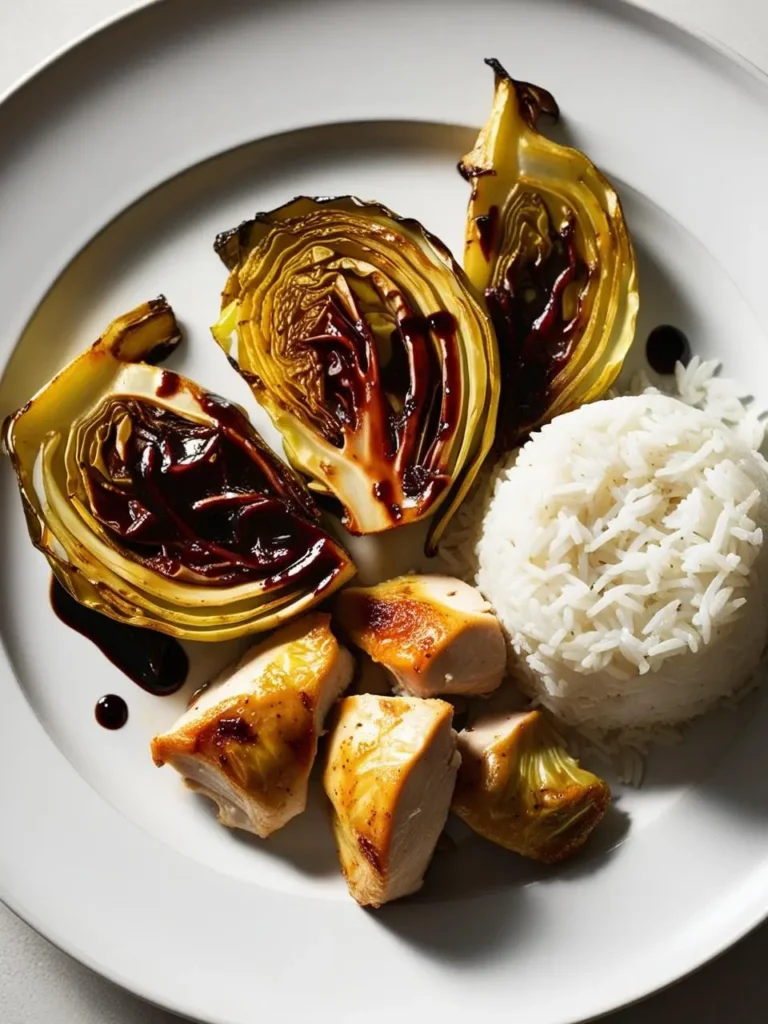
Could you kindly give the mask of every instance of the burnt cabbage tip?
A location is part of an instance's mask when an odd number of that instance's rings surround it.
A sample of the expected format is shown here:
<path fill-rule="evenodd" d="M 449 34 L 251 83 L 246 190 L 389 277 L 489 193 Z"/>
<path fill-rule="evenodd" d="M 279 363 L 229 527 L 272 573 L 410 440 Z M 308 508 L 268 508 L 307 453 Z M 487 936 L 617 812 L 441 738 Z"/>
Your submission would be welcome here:
<path fill-rule="evenodd" d="M 537 130 L 542 116 L 559 117 L 556 100 L 542 88 L 512 79 L 495 59 L 487 61 L 495 73 L 495 92 L 491 114 L 474 147 L 459 163 L 459 170 L 472 187 L 466 226 L 464 266 L 471 281 L 485 296 L 497 335 L 502 379 L 496 446 L 501 451 L 514 447 L 532 429 L 556 415 L 602 396 L 616 377 L 633 339 L 638 303 L 635 257 L 618 196 L 609 182 L 580 151 L 552 142 Z"/>
<path fill-rule="evenodd" d="M 428 545 L 434 547 L 492 445 L 498 395 L 497 349 L 490 321 L 472 287 L 445 247 L 414 220 L 399 218 L 383 206 L 349 197 L 321 199 L 300 197 L 217 238 L 216 249 L 230 271 L 214 336 L 281 432 L 288 461 L 310 479 L 310 489 L 340 501 L 344 525 L 355 534 L 376 533 L 433 516 Z"/>
<path fill-rule="evenodd" d="M 140 306 L 114 321 L 100 339 L 50 381 L 34 398 L 5 422 L 5 443 L 16 473 L 31 539 L 45 555 L 57 579 L 78 602 L 115 619 L 188 639 L 216 641 L 270 628 L 312 606 L 352 576 L 355 570 L 345 551 L 323 531 L 317 506 L 297 476 L 268 449 L 238 406 L 207 392 L 190 380 L 150 363 L 176 347 L 181 336 L 173 312 L 163 298 Z"/>

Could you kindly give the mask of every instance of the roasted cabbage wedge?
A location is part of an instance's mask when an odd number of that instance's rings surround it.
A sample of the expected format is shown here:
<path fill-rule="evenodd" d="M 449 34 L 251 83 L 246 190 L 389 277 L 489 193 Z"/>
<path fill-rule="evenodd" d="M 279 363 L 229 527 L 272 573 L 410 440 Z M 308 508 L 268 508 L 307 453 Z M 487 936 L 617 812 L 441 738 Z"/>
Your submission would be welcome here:
<path fill-rule="evenodd" d="M 565 748 L 554 730 L 539 710 L 510 714 L 487 713 L 459 734 L 458 747 L 462 759 L 451 809 L 474 830 L 491 841 L 524 856 L 546 863 L 561 862 L 579 849 L 605 814 L 610 802 L 610 790 L 604 781 L 581 767 Z"/>
<path fill-rule="evenodd" d="M 464 265 L 471 282 L 485 295 L 498 338 L 502 380 L 496 447 L 502 451 L 514 446 L 531 430 L 553 416 L 600 397 L 614 381 L 632 341 L 639 302 L 634 254 L 618 196 L 608 181 L 581 152 L 549 140 L 537 130 L 541 116 L 559 117 L 556 100 L 544 89 L 512 79 L 495 59 L 487 61 L 495 73 L 495 95 L 490 118 L 478 137 L 475 148 L 460 161 L 459 169 L 472 187 L 466 229 Z"/>
<path fill-rule="evenodd" d="M 14 465 L 32 541 L 45 554 L 57 579 L 78 602 L 121 621 L 190 639 L 216 641 L 269 628 L 315 604 L 353 575 L 353 565 L 344 550 L 324 532 L 315 502 L 296 475 L 267 448 L 240 409 L 179 375 L 150 363 L 176 345 L 181 337 L 171 308 L 161 299 L 144 304 L 114 321 L 102 337 L 5 422 L 4 440 Z"/>
<path fill-rule="evenodd" d="M 498 393 L 497 353 L 491 323 L 466 278 L 445 247 L 414 220 L 398 218 L 385 207 L 348 197 L 323 199 L 301 197 L 218 237 L 215 248 L 231 272 L 223 293 L 222 316 L 213 329 L 214 336 L 280 430 L 289 462 L 312 480 L 309 487 L 342 503 L 344 525 L 356 535 L 380 532 L 436 514 L 430 535 L 433 545 L 468 488 L 492 443 Z"/>

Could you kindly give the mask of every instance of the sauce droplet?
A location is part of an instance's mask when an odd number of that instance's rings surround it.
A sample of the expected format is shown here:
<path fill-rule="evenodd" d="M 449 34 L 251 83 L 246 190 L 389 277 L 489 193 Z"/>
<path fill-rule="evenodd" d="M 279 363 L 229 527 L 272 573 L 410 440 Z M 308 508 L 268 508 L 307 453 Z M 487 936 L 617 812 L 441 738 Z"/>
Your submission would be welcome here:
<path fill-rule="evenodd" d="M 99 698 L 95 708 L 95 716 L 99 725 L 110 730 L 116 730 L 121 728 L 126 724 L 128 717 L 128 708 L 126 703 L 119 695 L 109 694 Z"/>
<path fill-rule="evenodd" d="M 498 223 L 498 217 L 499 211 L 497 206 L 493 205 L 489 209 L 487 214 L 478 215 L 475 220 L 478 236 L 482 253 L 485 259 L 489 260 L 493 249 Z"/>
<path fill-rule="evenodd" d="M 178 393 L 181 389 L 181 379 L 175 372 L 168 370 L 162 370 L 159 383 L 156 389 L 156 395 L 159 397 L 170 397 Z"/>
<path fill-rule="evenodd" d="M 145 690 L 153 695 L 164 696 L 177 692 L 185 682 L 189 667 L 187 655 L 183 648 L 175 639 L 148 629 L 120 623 L 100 613 L 79 604 L 54 577 L 51 585 L 50 598 L 53 611 L 62 622 L 93 642 L 114 665 Z"/>
<path fill-rule="evenodd" d="M 673 375 L 677 361 L 686 366 L 690 359 L 690 346 L 687 338 L 683 331 L 671 325 L 659 325 L 651 331 L 646 342 L 646 355 L 651 368 L 656 372 L 663 375 Z"/>

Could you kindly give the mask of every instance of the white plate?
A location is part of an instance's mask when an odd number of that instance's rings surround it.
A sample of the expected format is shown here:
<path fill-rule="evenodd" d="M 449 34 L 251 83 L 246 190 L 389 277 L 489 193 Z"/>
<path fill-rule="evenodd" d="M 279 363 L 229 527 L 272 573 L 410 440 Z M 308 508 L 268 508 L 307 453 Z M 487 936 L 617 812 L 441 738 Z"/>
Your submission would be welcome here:
<path fill-rule="evenodd" d="M 2 310 L 0 415 L 22 402 L 117 313 L 163 291 L 189 330 L 177 367 L 255 410 L 246 390 L 207 335 L 224 273 L 210 246 L 216 232 L 294 195 L 356 192 L 420 219 L 458 250 L 467 190 L 453 168 L 488 111 L 493 81 L 481 58 L 491 55 L 555 93 L 566 115 L 565 129 L 619 185 L 640 256 L 643 306 L 638 338 L 657 322 L 672 321 L 688 331 L 696 351 L 717 358 L 767 407 L 768 84 L 755 73 L 665 23 L 611 2 L 346 2 L 240 3 L 170 0 L 117 23 L 54 62 L 0 106 L 0 306 Z M 218 829 L 207 806 L 183 790 L 173 773 L 152 768 L 147 738 L 174 718 L 185 698 L 151 699 L 125 679 L 89 644 L 57 622 L 47 605 L 47 568 L 28 543 L 11 473 L 4 463 L 0 475 L 0 622 L 5 650 L 0 667 L 0 892 L 9 905 L 54 942 L 115 981 L 182 1014 L 228 1024 L 270 1020 L 418 1020 L 433 1012 L 447 1023 L 489 1017 L 564 1024 L 610 1010 L 670 982 L 733 942 L 768 913 L 768 704 L 759 694 L 738 711 L 717 713 L 694 728 L 683 747 L 655 756 L 643 791 L 619 794 L 619 813 L 600 831 L 589 853 L 561 871 L 541 871 L 457 830 L 457 852 L 439 857 L 422 895 L 374 914 L 358 910 L 343 891 L 320 803 L 266 844 Z M 130 704 L 131 720 L 119 734 L 98 729 L 93 704 L 104 692 L 122 693 Z M 195 668 L 199 679 L 222 654 L 208 649 Z"/>

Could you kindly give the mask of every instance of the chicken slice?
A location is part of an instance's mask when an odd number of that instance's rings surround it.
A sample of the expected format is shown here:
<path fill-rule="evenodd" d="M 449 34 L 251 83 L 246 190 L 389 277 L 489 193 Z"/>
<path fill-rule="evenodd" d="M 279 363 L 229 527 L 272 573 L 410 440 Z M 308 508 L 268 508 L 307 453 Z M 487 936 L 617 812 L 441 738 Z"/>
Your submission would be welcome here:
<path fill-rule="evenodd" d="M 553 863 L 566 859 L 582 846 L 602 818 L 610 803 L 610 790 L 604 781 L 581 767 L 569 754 L 541 712 L 536 710 L 509 714 L 494 713 L 483 716 L 458 735 L 458 746 L 462 759 L 451 809 L 480 835 L 512 851 L 545 863 Z"/>
<path fill-rule="evenodd" d="M 151 752 L 157 766 L 168 763 L 181 773 L 189 787 L 211 798 L 218 805 L 221 824 L 250 831 L 261 837 L 267 837 L 305 809 L 308 782 L 326 712 L 352 679 L 354 665 L 352 655 L 338 643 L 330 629 L 330 615 L 314 613 L 292 622 L 248 650 L 239 662 L 205 689 L 169 732 L 152 739 Z"/>
<path fill-rule="evenodd" d="M 374 586 L 348 588 L 339 595 L 336 607 L 339 621 L 351 641 L 392 672 L 401 692 L 420 698 L 445 694 L 485 695 L 496 689 L 502 681 L 506 663 L 506 647 L 499 623 L 478 591 L 460 580 L 438 575 L 407 575 Z"/>
<path fill-rule="evenodd" d="M 460 758 L 456 751 L 456 734 L 452 728 L 452 707 L 444 701 L 362 694 L 345 698 L 340 705 L 338 720 L 331 737 L 324 777 L 325 788 L 333 806 L 333 825 L 342 869 L 352 897 L 360 904 L 374 907 L 418 891 L 446 820 Z"/>

